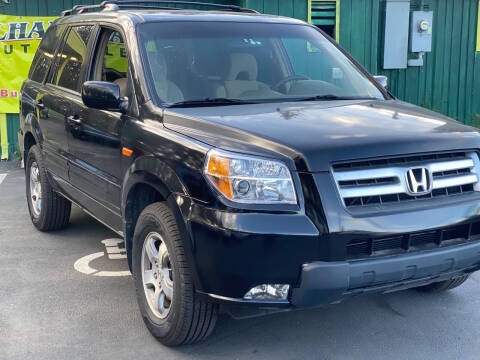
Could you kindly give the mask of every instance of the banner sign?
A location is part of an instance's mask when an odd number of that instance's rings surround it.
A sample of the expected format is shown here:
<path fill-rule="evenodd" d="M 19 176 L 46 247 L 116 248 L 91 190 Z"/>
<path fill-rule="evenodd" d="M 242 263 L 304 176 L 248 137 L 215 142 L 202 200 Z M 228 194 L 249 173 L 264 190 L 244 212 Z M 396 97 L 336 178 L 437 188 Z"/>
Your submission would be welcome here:
<path fill-rule="evenodd" d="M 35 53 L 44 34 L 51 22 L 55 21 L 55 17 L 41 17 L 0 15 L 0 113 L 19 113 L 19 93 L 22 83 L 27 76 Z"/>
<path fill-rule="evenodd" d="M 118 32 L 113 32 L 110 37 L 107 46 L 107 50 L 105 54 L 105 68 L 114 70 L 121 74 L 126 74 L 128 65 L 125 46 L 123 40 L 119 35 Z M 123 77 L 127 75 L 122 75 Z"/>

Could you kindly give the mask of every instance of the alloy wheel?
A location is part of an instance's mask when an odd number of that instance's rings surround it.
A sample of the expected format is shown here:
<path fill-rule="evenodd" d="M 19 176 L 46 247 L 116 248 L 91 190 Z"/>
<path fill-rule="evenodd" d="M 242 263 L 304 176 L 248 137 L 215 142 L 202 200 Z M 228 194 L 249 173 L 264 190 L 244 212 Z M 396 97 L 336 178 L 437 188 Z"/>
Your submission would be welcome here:
<path fill-rule="evenodd" d="M 173 277 L 172 266 L 166 245 L 161 235 L 156 232 L 152 232 L 147 235 L 143 245 L 141 263 L 142 281 L 145 294 L 150 309 L 155 316 L 162 319 L 167 317 L 171 308 L 173 299 Z"/>
<path fill-rule="evenodd" d="M 39 167 L 35 161 L 31 163 L 30 172 L 30 196 L 31 208 L 33 213 L 35 217 L 39 217 L 41 212 L 42 200 L 42 187 L 40 179 Z"/>

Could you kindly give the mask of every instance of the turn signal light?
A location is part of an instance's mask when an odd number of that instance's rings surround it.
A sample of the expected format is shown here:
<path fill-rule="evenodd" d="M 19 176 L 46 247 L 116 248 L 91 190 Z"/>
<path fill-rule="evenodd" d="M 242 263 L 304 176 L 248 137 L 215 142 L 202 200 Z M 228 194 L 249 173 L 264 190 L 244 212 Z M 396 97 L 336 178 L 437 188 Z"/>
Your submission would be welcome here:
<path fill-rule="evenodd" d="M 127 156 L 125 157 L 129 157 L 133 154 L 133 150 L 125 147 L 123 147 L 122 150 L 122 155 Z"/>
<path fill-rule="evenodd" d="M 207 175 L 212 182 L 222 194 L 226 197 L 231 200 L 233 199 L 233 193 L 231 184 L 229 166 L 229 160 L 225 157 L 215 154 L 209 157 Z"/>

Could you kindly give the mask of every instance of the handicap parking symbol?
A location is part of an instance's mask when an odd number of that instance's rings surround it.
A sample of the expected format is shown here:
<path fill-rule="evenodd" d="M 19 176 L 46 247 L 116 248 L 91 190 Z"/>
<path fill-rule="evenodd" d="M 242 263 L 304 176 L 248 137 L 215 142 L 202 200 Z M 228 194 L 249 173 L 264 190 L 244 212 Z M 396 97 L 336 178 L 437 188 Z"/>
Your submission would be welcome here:
<path fill-rule="evenodd" d="M 94 254 L 87 255 L 77 260 L 74 264 L 74 268 L 78 271 L 84 274 L 89 275 L 104 277 L 131 276 L 131 272 L 127 270 L 125 271 L 110 271 L 100 270 L 93 268 L 90 264 L 92 261 L 100 258 L 106 255 L 109 260 L 113 260 L 126 259 L 126 253 L 125 249 L 120 247 L 124 240 L 118 238 L 104 239 L 100 242 L 105 246 L 105 251 L 93 253 Z"/>

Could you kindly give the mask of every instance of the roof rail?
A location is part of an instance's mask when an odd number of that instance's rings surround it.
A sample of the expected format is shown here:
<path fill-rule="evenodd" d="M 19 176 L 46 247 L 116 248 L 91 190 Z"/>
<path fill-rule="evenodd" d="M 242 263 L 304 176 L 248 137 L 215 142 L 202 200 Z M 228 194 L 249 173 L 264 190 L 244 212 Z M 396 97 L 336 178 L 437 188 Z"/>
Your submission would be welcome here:
<path fill-rule="evenodd" d="M 96 5 L 76 5 L 71 9 L 60 12 L 62 17 L 77 14 L 79 14 L 93 10 L 101 9 L 103 11 L 116 11 L 122 8 L 127 8 L 158 9 L 181 10 L 184 8 L 175 7 L 175 5 L 182 5 L 201 6 L 212 7 L 223 10 L 227 10 L 235 12 L 252 13 L 259 13 L 252 9 L 244 8 L 239 6 L 233 5 L 218 4 L 205 2 L 181 1 L 170 1 L 166 0 L 152 1 L 140 1 L 128 0 L 124 1 L 108 0 Z"/>
<path fill-rule="evenodd" d="M 76 5 L 72 8 L 67 10 L 62 11 L 61 14 L 62 17 L 76 14 L 80 14 L 91 9 L 101 9 L 104 11 L 115 11 L 119 9 L 120 8 L 116 5 L 116 1 L 112 0 L 113 1 L 103 1 L 102 3 L 95 5 Z"/>

